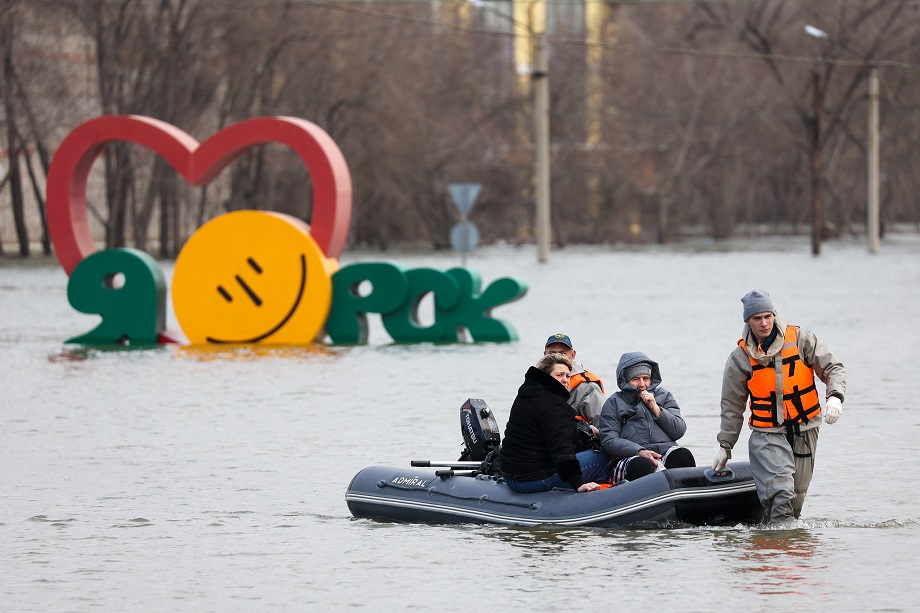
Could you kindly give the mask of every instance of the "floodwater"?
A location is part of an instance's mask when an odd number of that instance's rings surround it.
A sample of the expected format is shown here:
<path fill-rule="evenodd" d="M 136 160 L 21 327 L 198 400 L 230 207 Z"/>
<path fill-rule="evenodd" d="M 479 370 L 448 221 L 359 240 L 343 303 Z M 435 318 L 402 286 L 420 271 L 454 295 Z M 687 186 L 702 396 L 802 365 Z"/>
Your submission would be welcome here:
<path fill-rule="evenodd" d="M 440 611 L 625 610 L 916 610 L 920 599 L 911 589 L 920 549 L 920 480 L 911 468 L 920 430 L 917 320 L 920 279 L 920 238 L 888 237 L 874 257 L 859 242 L 827 242 L 820 258 L 811 257 L 806 238 L 745 245 L 631 249 L 567 248 L 540 265 L 532 248 L 490 247 L 466 258 L 486 283 L 510 275 L 530 284 L 526 297 L 492 313 L 516 326 L 522 340 L 507 344 L 393 345 L 374 315 L 368 346 L 253 350 L 171 347 L 129 350 L 80 349 L 62 342 L 95 327 L 97 318 L 76 312 L 66 301 L 66 274 L 54 263 L 0 262 L 0 500 L 0 606 L 6 611 L 436 610 Z M 664 385 L 678 398 L 690 428 L 682 441 L 703 464 L 715 455 L 721 369 L 742 327 L 740 297 L 754 286 L 768 290 L 791 321 L 816 332 L 847 365 L 849 389 L 840 422 L 822 427 L 815 476 L 801 521 L 792 530 L 752 526 L 642 530 L 565 529 L 397 524 L 351 517 L 343 497 L 350 478 L 365 465 L 408 465 L 412 459 L 457 459 L 460 449 L 459 406 L 469 397 L 485 398 L 503 426 L 523 373 L 541 354 L 544 339 L 558 330 L 570 334 L 585 364 L 613 386 L 616 360 L 625 351 L 642 350 L 661 363 Z M 457 254 L 387 254 L 386 259 L 411 267 L 460 265 Z M 376 254 L 346 254 L 343 262 L 384 259 Z M 735 457 L 746 458 L 746 433 Z"/>

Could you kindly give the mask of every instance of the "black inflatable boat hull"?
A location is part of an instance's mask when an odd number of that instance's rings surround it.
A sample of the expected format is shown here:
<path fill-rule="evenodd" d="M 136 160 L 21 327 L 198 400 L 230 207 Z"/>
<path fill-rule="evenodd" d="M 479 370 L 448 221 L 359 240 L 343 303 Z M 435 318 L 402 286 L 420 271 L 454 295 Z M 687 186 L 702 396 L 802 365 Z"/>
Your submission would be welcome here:
<path fill-rule="evenodd" d="M 434 470 L 405 469 L 377 466 L 365 468 L 354 477 L 346 493 L 348 507 L 354 516 L 386 519 L 405 522 L 456 523 L 491 523 L 527 526 L 541 525 L 619 527 L 660 527 L 680 524 L 699 525 L 726 525 L 761 522 L 762 512 L 748 462 L 735 462 L 719 473 L 701 467 L 670 469 L 600 491 L 587 493 L 559 490 L 530 494 L 515 493 L 502 482 L 486 476 L 437 476 Z"/>

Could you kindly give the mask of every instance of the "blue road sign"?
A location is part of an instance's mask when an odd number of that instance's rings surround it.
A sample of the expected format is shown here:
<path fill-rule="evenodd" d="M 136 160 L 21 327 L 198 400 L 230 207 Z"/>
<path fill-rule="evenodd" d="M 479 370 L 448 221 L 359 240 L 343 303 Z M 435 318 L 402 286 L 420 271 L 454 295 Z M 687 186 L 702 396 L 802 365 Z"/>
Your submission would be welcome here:
<path fill-rule="evenodd" d="M 472 252 L 477 247 L 479 240 L 479 231 L 474 223 L 466 221 L 462 221 L 452 227 L 450 235 L 451 244 L 455 251 L 463 253 Z"/>
<path fill-rule="evenodd" d="M 455 204 L 463 216 L 467 215 L 472 208 L 481 190 L 481 184 L 469 183 L 454 183 L 448 185 L 448 189 Z"/>

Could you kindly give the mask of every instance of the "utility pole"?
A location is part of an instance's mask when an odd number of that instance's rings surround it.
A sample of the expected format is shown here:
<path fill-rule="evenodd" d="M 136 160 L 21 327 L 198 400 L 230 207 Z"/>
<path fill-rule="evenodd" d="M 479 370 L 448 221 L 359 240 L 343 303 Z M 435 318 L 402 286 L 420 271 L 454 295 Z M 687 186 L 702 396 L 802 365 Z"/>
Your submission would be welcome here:
<path fill-rule="evenodd" d="M 821 230 L 823 225 L 821 184 L 822 180 L 821 133 L 821 114 L 823 103 L 820 75 L 816 69 L 812 74 L 813 80 L 812 147 L 811 166 L 812 216 L 812 253 L 816 256 L 820 254 L 821 244 Z"/>
<path fill-rule="evenodd" d="M 535 34 L 534 66 L 532 74 L 532 83 L 534 91 L 535 135 L 536 212 L 538 253 L 538 262 L 545 263 L 549 259 L 551 236 L 550 164 L 549 99 L 548 65 L 545 26 Z"/>
<path fill-rule="evenodd" d="M 868 70 L 867 85 L 868 109 L 867 144 L 867 240 L 869 253 L 874 254 L 878 253 L 880 229 L 879 210 L 880 206 L 879 197 L 879 89 L 878 66 L 870 65 Z"/>

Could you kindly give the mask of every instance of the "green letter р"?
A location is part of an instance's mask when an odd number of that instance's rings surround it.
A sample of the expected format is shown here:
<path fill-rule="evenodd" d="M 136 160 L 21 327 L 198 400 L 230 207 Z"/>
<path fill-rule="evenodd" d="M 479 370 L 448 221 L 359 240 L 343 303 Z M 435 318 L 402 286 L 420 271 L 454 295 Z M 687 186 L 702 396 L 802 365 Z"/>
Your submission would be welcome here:
<path fill-rule="evenodd" d="M 90 332 L 70 339 L 65 342 L 100 345 L 120 343 L 143 344 L 154 344 L 158 342 L 158 334 L 165 329 L 166 284 L 162 271 L 153 257 L 142 251 L 134 249 L 113 249 L 93 253 L 81 261 L 73 271 L 68 281 L 67 292 L 69 302 L 78 311 L 89 314 L 98 314 L 102 316 L 102 322 Z M 123 275 L 123 283 L 118 283 L 118 275 Z"/>
<path fill-rule="evenodd" d="M 332 276 L 333 291 L 331 309 L 324 328 L 334 344 L 366 344 L 368 335 L 366 313 L 387 313 L 398 309 L 406 299 L 409 285 L 404 268 L 398 265 L 384 262 L 364 262 L 347 265 L 341 268 Z M 359 287 L 363 281 L 371 282 L 371 291 L 362 297 L 359 293 Z"/>
<path fill-rule="evenodd" d="M 419 304 L 429 292 L 433 293 L 435 308 L 445 310 L 457 304 L 460 297 L 460 287 L 453 277 L 440 270 L 429 268 L 419 268 L 406 271 L 408 283 L 407 297 L 398 308 L 382 315 L 382 321 L 387 331 L 397 343 L 439 342 L 445 337 L 444 325 L 436 319 L 431 326 L 423 327 L 420 323 L 418 313 Z"/>

